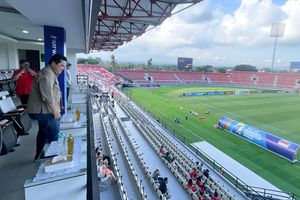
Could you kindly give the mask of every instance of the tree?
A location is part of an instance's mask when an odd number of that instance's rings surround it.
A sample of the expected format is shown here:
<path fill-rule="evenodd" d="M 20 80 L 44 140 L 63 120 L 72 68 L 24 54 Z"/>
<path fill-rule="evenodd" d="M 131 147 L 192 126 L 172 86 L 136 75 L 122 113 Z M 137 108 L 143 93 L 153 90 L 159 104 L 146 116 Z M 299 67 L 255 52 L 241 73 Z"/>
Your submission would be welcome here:
<path fill-rule="evenodd" d="M 117 69 L 117 65 L 114 54 L 112 54 L 111 57 L 110 68 L 113 69 Z"/>
<path fill-rule="evenodd" d="M 262 68 L 261 70 L 265 72 L 271 72 L 271 69 L 269 68 Z"/>
<path fill-rule="evenodd" d="M 96 57 L 95 60 L 97 60 L 101 67 L 105 64 L 104 63 L 103 61 L 100 57 Z"/>
<path fill-rule="evenodd" d="M 94 65 L 99 64 L 98 60 L 94 59 L 90 57 L 87 59 L 87 63 L 90 64 Z"/>
<path fill-rule="evenodd" d="M 77 64 L 87 64 L 87 59 L 83 58 L 78 58 L 77 60 Z"/>
<path fill-rule="evenodd" d="M 136 66 L 132 63 L 129 63 L 126 68 L 129 69 L 134 69 L 135 67 Z"/>
<path fill-rule="evenodd" d="M 243 64 L 241 64 L 236 66 L 235 66 L 233 70 L 236 71 L 246 71 L 257 72 L 258 71 L 255 66 Z"/>
<path fill-rule="evenodd" d="M 147 67 L 149 70 L 152 66 L 152 58 L 150 58 L 147 62 Z"/>
<path fill-rule="evenodd" d="M 195 66 L 194 71 L 199 72 L 212 72 L 213 70 L 213 66 L 209 65 L 204 65 L 206 66 L 196 67 Z"/>
<path fill-rule="evenodd" d="M 227 71 L 228 70 L 224 67 L 219 67 L 221 68 L 216 68 L 215 70 L 220 73 L 226 73 Z"/>

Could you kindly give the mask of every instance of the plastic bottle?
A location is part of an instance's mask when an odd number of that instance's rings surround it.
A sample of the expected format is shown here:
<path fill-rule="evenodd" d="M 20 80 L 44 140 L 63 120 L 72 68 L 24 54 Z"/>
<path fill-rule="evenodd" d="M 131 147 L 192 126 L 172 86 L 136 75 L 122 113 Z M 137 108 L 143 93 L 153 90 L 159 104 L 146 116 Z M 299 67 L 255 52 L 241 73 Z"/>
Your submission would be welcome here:
<path fill-rule="evenodd" d="M 60 131 L 58 137 L 58 151 L 59 155 L 64 155 L 65 153 L 65 136 L 64 132 Z"/>
<path fill-rule="evenodd" d="M 68 155 L 73 155 L 74 149 L 74 138 L 71 133 L 68 137 L 67 141 L 68 147 Z"/>
<path fill-rule="evenodd" d="M 78 107 L 76 111 L 76 120 L 77 122 L 80 121 L 80 108 Z"/>

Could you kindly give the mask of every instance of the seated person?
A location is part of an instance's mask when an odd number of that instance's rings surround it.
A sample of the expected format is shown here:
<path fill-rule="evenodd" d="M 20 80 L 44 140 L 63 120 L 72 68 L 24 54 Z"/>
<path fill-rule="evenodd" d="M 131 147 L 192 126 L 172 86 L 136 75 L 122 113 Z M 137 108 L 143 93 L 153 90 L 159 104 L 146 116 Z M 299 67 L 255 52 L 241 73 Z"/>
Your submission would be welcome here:
<path fill-rule="evenodd" d="M 221 199 L 218 194 L 217 190 L 215 190 L 214 194 L 211 200 L 220 200 Z"/>
<path fill-rule="evenodd" d="M 116 177 L 113 172 L 109 169 L 108 169 L 106 165 L 108 164 L 107 161 L 104 161 L 100 159 L 98 159 L 98 167 L 97 165 L 98 171 L 98 178 L 101 178 L 101 175 L 105 175 L 104 176 L 111 179 L 111 183 L 114 184 L 116 181 Z"/>
<path fill-rule="evenodd" d="M 200 187 L 202 184 L 202 174 L 200 177 L 199 175 L 196 179 L 196 185 L 198 185 Z"/>
<path fill-rule="evenodd" d="M 204 194 L 206 190 L 205 184 L 203 184 L 199 187 L 200 189 L 199 188 L 200 196 L 204 195 Z"/>
<path fill-rule="evenodd" d="M 95 149 L 95 153 L 100 152 L 101 151 L 99 147 L 96 147 Z"/>
<path fill-rule="evenodd" d="M 152 173 L 152 178 L 154 179 L 155 183 L 160 183 L 164 180 L 163 179 L 160 175 L 160 172 L 158 168 Z"/>
<path fill-rule="evenodd" d="M 197 191 L 196 190 L 196 188 L 193 183 L 193 179 L 189 179 L 186 186 L 189 191 L 189 189 L 193 192 Z"/>
<path fill-rule="evenodd" d="M 110 164 L 111 166 L 111 158 L 108 156 L 103 154 L 98 147 L 97 147 L 95 151 L 96 151 L 96 159 L 103 159 L 103 161 L 107 160 L 109 166 Z"/>
<path fill-rule="evenodd" d="M 200 195 L 199 193 L 198 198 L 198 200 L 206 200 L 205 194 Z"/>
<path fill-rule="evenodd" d="M 159 156 L 161 157 L 165 155 L 165 150 L 163 146 L 162 144 L 159 150 Z"/>
<path fill-rule="evenodd" d="M 197 169 L 198 169 L 201 173 L 203 168 L 203 163 L 199 164 L 201 165 L 198 165 Z"/>
<path fill-rule="evenodd" d="M 201 161 L 201 163 L 198 161 L 196 161 L 193 166 L 193 168 L 195 168 L 200 171 L 202 172 L 203 163 Z"/>
<path fill-rule="evenodd" d="M 165 152 L 167 153 L 163 156 L 161 157 L 165 159 L 170 163 L 172 163 L 175 159 L 169 152 Z"/>
<path fill-rule="evenodd" d="M 209 171 L 210 170 L 206 169 L 204 170 L 203 171 L 203 175 L 207 178 L 209 178 Z"/>
<path fill-rule="evenodd" d="M 192 179 L 196 178 L 197 174 L 197 172 L 196 168 L 192 168 L 192 169 L 189 174 L 190 178 Z"/>
<path fill-rule="evenodd" d="M 172 198 L 171 197 L 171 196 L 168 191 L 167 185 L 168 181 L 168 179 L 166 176 L 161 183 L 160 182 L 159 189 L 164 196 L 165 197 L 168 199 Z"/>
<path fill-rule="evenodd" d="M 193 168 L 197 168 L 199 165 L 200 164 L 199 161 L 197 161 L 193 164 Z"/>

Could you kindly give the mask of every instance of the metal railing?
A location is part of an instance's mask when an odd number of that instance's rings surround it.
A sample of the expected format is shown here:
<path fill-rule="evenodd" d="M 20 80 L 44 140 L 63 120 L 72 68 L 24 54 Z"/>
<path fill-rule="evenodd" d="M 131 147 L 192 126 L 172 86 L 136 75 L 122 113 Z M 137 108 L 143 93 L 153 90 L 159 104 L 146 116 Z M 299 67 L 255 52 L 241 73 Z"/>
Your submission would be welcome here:
<path fill-rule="evenodd" d="M 95 147 L 94 134 L 92 110 L 91 101 L 91 95 L 88 91 L 87 106 L 87 190 L 86 199 L 91 200 L 99 200 L 100 198 L 99 191 L 99 187 L 97 171 L 96 160 Z"/>

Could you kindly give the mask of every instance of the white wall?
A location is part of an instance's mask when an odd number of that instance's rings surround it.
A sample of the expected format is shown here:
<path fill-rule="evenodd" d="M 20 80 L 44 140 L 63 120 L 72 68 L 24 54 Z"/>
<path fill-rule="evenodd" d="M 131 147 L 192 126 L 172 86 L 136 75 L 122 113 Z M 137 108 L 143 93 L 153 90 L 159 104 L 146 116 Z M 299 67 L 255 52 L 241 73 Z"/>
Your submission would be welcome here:
<path fill-rule="evenodd" d="M 16 45 L 16 43 L 8 43 L 7 45 L 8 49 L 7 47 L 8 55 L 8 66 L 10 69 L 14 69 L 19 67 L 18 53 Z"/>
<path fill-rule="evenodd" d="M 18 53 L 16 47 L 16 43 L 0 43 L 0 69 L 13 69 L 18 68 Z"/>
<path fill-rule="evenodd" d="M 0 69 L 8 69 L 8 54 L 7 50 L 8 52 L 7 44 L 5 43 L 0 43 Z"/>
<path fill-rule="evenodd" d="M 19 42 L 21 41 L 14 43 L 1 43 L 0 41 L 0 69 L 6 69 L 10 68 L 11 69 L 16 69 L 19 67 L 18 52 L 19 49 L 30 50 L 37 50 L 41 53 L 40 54 L 44 53 L 44 47 L 43 43 L 35 42 Z M 71 72 L 72 76 L 72 81 L 74 85 L 77 83 L 76 77 L 77 71 L 77 59 L 76 54 L 82 51 L 75 49 L 67 49 L 67 57 L 68 61 L 72 64 Z M 40 62 L 40 65 L 41 69 L 45 67 L 45 62 Z"/>
<path fill-rule="evenodd" d="M 43 52 L 44 54 L 44 43 L 42 42 L 18 42 L 17 45 L 17 49 L 32 50 L 38 50 L 40 54 L 39 57 Z M 40 62 L 40 67 L 41 69 L 45 67 L 45 62 L 41 62 L 41 59 Z M 18 59 L 18 56 L 17 57 Z"/>
<path fill-rule="evenodd" d="M 20 42 L 12 43 L 3 43 L 5 42 L 0 43 L 0 69 L 17 69 L 19 66 L 18 53 L 18 49 L 33 50 L 37 50 L 41 53 L 44 53 L 44 47 L 43 43 L 33 42 L 28 42 L 18 41 Z M 40 62 L 40 66 L 41 68 L 45 67 L 45 63 L 44 62 Z"/>
<path fill-rule="evenodd" d="M 71 73 L 73 85 L 77 84 L 77 76 L 76 78 L 77 70 L 77 55 L 78 53 L 82 53 L 85 51 L 81 49 L 67 49 L 67 56 L 68 62 L 70 62 L 72 64 Z"/>

